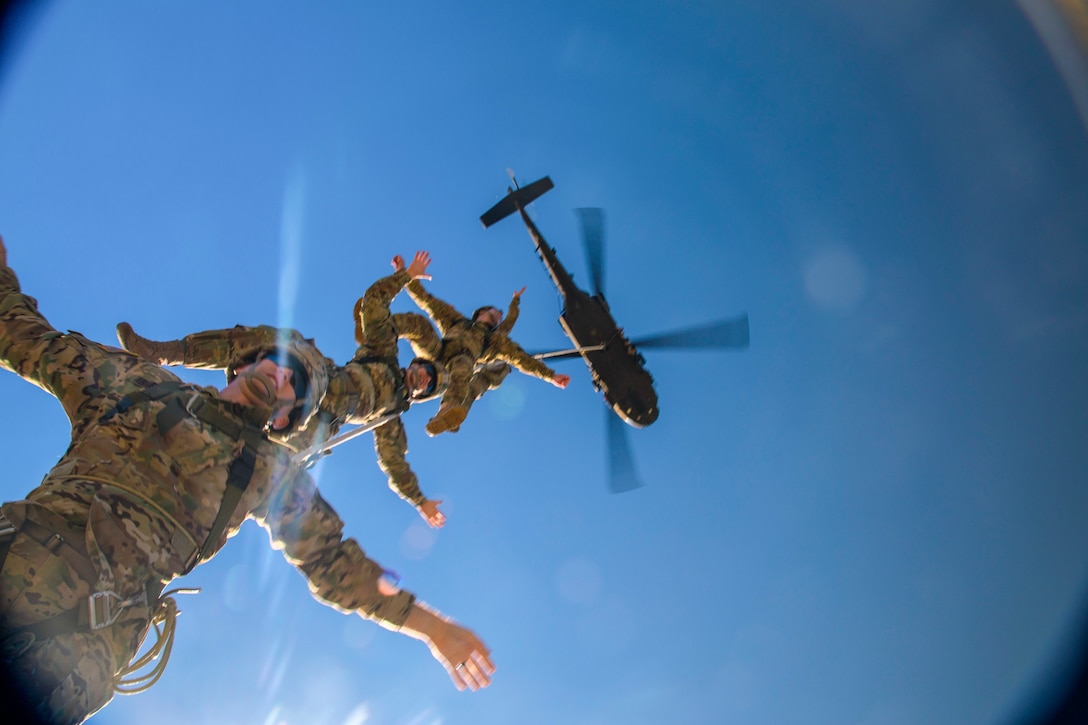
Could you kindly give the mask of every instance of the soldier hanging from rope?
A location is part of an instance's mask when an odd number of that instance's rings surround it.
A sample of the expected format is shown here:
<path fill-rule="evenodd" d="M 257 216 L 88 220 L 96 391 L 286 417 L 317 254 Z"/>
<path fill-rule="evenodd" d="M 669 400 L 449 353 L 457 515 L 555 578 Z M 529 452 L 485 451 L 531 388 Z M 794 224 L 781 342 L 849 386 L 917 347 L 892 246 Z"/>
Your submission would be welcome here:
<path fill-rule="evenodd" d="M 458 689 L 487 687 L 494 670 L 487 647 L 472 633 L 386 581 L 381 565 L 368 558 L 355 540 L 343 538 L 343 521 L 321 496 L 309 474 L 290 461 L 290 450 L 268 436 L 315 422 L 330 390 L 325 358 L 305 340 L 289 335 L 254 353 L 222 390 L 192 385 L 133 354 L 94 342 L 75 332 L 60 333 L 39 313 L 36 301 L 22 293 L 0 239 L 0 364 L 57 397 L 72 423 L 71 446 L 26 499 L 0 505 L 0 701 L 6 723 L 29 713 L 51 724 L 79 723 L 108 703 L 115 691 L 134 691 L 153 683 L 162 671 L 172 641 L 176 606 L 169 582 L 214 556 L 245 519 L 252 518 L 269 532 L 273 544 L 306 577 L 316 598 L 339 610 L 354 613 L 426 643 Z M 412 266 L 394 276 L 393 287 L 426 272 L 418 254 Z M 421 369 L 406 384 L 410 393 L 426 391 L 432 382 Z M 134 661 L 151 627 L 165 640 Z M 135 672 L 158 652 L 164 653 L 150 673 Z"/>
<path fill-rule="evenodd" d="M 525 287 L 513 294 L 506 320 L 498 307 L 488 306 L 477 309 L 470 318 L 465 316 L 448 303 L 431 295 L 417 279 L 407 286 L 408 293 L 415 303 L 434 320 L 442 336 L 436 359 L 444 365 L 449 375 L 449 385 L 442 397 L 439 412 L 427 423 L 426 430 L 432 436 L 448 431 L 458 431 L 474 401 L 489 389 L 497 388 L 505 378 L 511 366 L 526 374 L 545 380 L 562 389 L 569 385 L 569 376 L 560 374 L 527 353 L 508 336 L 519 314 L 521 297 Z M 395 323 L 403 337 L 410 325 L 401 315 L 395 315 Z M 417 352 L 428 347 L 419 340 L 412 340 Z"/>

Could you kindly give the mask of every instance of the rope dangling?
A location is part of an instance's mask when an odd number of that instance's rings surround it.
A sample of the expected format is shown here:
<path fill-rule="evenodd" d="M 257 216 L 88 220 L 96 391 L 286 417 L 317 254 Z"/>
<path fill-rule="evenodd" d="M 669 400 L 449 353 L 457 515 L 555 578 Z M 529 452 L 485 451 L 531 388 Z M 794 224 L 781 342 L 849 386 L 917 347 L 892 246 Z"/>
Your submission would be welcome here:
<path fill-rule="evenodd" d="M 176 626 L 176 617 L 179 612 L 173 594 L 197 593 L 200 589 L 175 589 L 164 593 L 159 600 L 157 608 L 151 620 L 156 636 L 154 644 L 141 656 L 133 660 L 130 664 L 117 674 L 114 689 L 118 694 L 131 695 L 145 691 L 155 684 L 162 675 L 168 662 L 172 648 Z M 155 662 L 151 670 L 142 674 L 136 673 Z"/>

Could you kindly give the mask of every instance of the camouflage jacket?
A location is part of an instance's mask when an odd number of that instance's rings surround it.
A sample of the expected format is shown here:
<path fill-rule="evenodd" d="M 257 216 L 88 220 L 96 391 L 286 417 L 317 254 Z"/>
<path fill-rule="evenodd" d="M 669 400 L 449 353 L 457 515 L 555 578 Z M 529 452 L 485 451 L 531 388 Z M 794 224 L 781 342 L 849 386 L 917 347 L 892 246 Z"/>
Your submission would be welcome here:
<path fill-rule="evenodd" d="M 433 343 L 418 321 L 410 320 L 408 314 L 395 315 L 397 327 L 403 337 L 409 340 L 418 355 L 427 350 L 437 350 L 436 359 L 448 364 L 451 359 L 460 355 L 470 356 L 474 362 L 483 363 L 498 361 L 505 362 L 525 374 L 551 382 L 557 374 L 554 370 L 524 351 L 509 335 L 520 314 L 520 297 L 513 296 L 506 316 L 493 331 L 483 324 L 474 322 L 447 303 L 431 295 L 417 279 L 407 285 L 407 291 L 415 303 L 434 320 L 442 336 L 440 343 Z"/>
<path fill-rule="evenodd" d="M 319 418 L 325 426 L 312 426 L 301 432 L 294 431 L 276 439 L 296 452 L 314 444 L 316 436 L 332 437 L 346 424 L 364 424 L 390 413 L 406 410 L 409 403 L 403 381 L 404 375 L 397 360 L 397 336 L 388 306 L 409 279 L 406 271 L 384 278 L 373 284 L 355 306 L 357 341 L 363 340 L 350 362 L 341 367 L 326 357 L 329 386 L 319 408 Z M 282 331 L 272 326 L 239 326 L 230 329 L 212 330 L 190 334 L 181 340 L 182 359 L 168 359 L 164 363 L 198 369 L 226 369 L 238 364 L 241 354 L 254 348 L 274 346 Z M 374 442 L 379 466 L 386 475 L 392 490 L 418 508 L 426 499 L 419 488 L 418 479 L 406 460 L 407 440 L 402 421 L 397 417 L 374 429 Z"/>
<path fill-rule="evenodd" d="M 85 533 L 87 554 L 98 570 L 99 581 L 57 587 L 38 580 L 7 561 L 0 581 L 10 589 L 20 577 L 29 579 L 18 586 L 38 586 L 37 611 L 6 612 L 11 627 L 24 624 L 10 617 L 36 618 L 67 607 L 89 588 L 129 594 L 148 580 L 168 581 L 194 565 L 224 498 L 230 466 L 247 445 L 255 454 L 254 473 L 222 534 L 208 548 L 209 559 L 249 517 L 269 531 L 273 544 L 305 575 L 315 596 L 336 609 L 355 612 L 392 628 L 403 624 L 415 598 L 408 592 L 384 597 L 377 588 L 383 568 L 368 558 L 355 540 L 343 538 L 343 521 L 321 497 L 311 477 L 289 461 L 289 450 L 265 438 L 261 429 L 271 411 L 240 406 L 220 398 L 216 390 L 183 383 L 171 373 L 132 354 L 53 329 L 38 310 L 34 299 L 21 293 L 13 270 L 0 266 L 0 365 L 46 390 L 60 401 L 72 424 L 72 444 L 26 501 L 4 504 L 4 514 L 17 523 L 41 508 Z M 159 383 L 175 383 L 176 393 L 119 408 L 121 400 Z M 183 413 L 165 426 L 162 411 L 181 402 Z M 183 412 L 206 409 L 216 414 L 211 418 Z"/>

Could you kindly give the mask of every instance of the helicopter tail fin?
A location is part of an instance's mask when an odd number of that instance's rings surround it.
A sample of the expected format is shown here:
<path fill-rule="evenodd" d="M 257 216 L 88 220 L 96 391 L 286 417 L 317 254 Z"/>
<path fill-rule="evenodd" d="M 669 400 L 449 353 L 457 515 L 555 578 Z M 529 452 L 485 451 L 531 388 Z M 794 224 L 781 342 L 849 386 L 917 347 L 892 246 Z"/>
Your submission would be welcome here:
<path fill-rule="evenodd" d="M 524 208 L 530 203 L 543 194 L 554 187 L 553 182 L 546 176 L 526 186 L 510 190 L 506 196 L 479 218 L 485 229 L 520 209 Z"/>

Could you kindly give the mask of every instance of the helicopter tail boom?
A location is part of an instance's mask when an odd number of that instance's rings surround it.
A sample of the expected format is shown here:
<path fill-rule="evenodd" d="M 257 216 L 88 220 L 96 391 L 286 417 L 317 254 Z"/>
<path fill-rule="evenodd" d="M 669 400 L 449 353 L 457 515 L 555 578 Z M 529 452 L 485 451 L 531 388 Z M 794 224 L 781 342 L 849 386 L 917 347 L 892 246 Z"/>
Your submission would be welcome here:
<path fill-rule="evenodd" d="M 550 177 L 546 176 L 526 186 L 510 190 L 506 196 L 480 217 L 481 224 L 486 228 L 525 207 L 530 203 L 554 187 Z"/>

